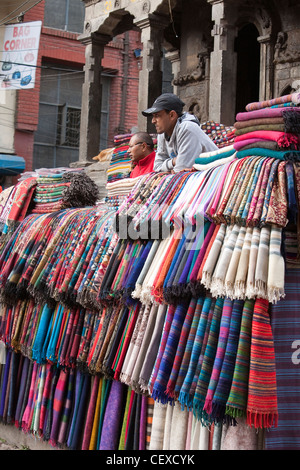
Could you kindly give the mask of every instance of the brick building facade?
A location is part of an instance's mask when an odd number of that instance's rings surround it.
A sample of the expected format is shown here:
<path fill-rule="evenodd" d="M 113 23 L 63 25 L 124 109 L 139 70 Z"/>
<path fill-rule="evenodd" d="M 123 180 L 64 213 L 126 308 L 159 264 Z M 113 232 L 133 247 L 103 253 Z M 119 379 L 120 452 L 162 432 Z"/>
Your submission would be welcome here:
<path fill-rule="evenodd" d="M 36 71 L 36 88 L 17 91 L 14 146 L 16 154 L 22 156 L 26 162 L 26 172 L 36 168 L 67 166 L 78 159 L 80 114 L 82 86 L 84 75 L 83 68 L 85 64 L 85 46 L 78 40 L 78 36 L 83 27 L 83 16 L 76 32 L 50 26 L 52 18 L 50 13 L 47 20 L 47 7 L 55 6 L 56 0 L 45 0 L 32 7 L 24 16 L 24 23 L 34 21 L 42 20 L 39 54 Z M 131 31 L 116 36 L 105 48 L 102 64 L 102 80 L 101 131 L 97 145 L 99 150 L 113 146 L 114 136 L 120 133 L 129 133 L 137 126 L 139 61 L 134 51 L 140 50 L 140 32 Z M 68 118 L 69 109 L 75 111 L 71 124 L 62 121 Z M 69 8 L 75 8 L 75 3 L 82 3 L 81 0 L 68 0 Z M 68 125 L 71 125 L 68 136 L 62 134 L 68 132 Z M 98 103 L 93 103 L 96 109 Z"/>

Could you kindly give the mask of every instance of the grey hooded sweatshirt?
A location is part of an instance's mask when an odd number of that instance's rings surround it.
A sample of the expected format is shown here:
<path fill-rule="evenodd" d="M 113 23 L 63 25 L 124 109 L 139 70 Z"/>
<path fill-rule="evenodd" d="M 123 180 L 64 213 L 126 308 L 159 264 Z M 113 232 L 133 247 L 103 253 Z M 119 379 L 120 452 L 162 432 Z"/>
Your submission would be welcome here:
<path fill-rule="evenodd" d="M 173 170 L 177 172 L 187 168 L 192 168 L 196 158 L 202 153 L 204 152 L 217 150 L 218 148 L 209 137 L 201 128 L 198 120 L 195 116 L 185 112 L 177 121 L 170 138 L 168 139 L 165 134 L 158 134 L 157 141 L 157 148 L 154 166 L 154 172 L 167 172 Z M 177 157 L 175 166 L 173 168 L 172 158 Z"/>

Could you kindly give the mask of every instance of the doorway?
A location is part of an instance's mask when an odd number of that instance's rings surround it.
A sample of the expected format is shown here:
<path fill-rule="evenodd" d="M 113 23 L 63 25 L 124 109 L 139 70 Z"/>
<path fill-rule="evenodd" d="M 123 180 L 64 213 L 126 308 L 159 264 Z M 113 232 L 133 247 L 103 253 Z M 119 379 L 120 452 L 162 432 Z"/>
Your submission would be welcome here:
<path fill-rule="evenodd" d="M 235 51 L 237 54 L 237 66 L 236 89 L 236 107 L 235 111 L 236 113 L 245 111 L 245 107 L 248 103 L 259 100 L 259 84 L 260 62 L 260 45 L 257 40 L 258 36 L 259 36 L 257 28 L 252 24 L 248 24 L 241 28 L 235 41 Z"/>

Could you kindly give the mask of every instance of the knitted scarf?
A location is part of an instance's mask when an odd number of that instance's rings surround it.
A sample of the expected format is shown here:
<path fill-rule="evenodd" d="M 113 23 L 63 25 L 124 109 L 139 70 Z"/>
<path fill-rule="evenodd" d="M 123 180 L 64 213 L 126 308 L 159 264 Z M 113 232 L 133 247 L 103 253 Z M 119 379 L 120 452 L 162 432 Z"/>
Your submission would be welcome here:
<path fill-rule="evenodd" d="M 285 169 L 286 174 L 287 194 L 287 206 L 288 204 L 287 213 L 287 218 L 291 223 L 296 224 L 297 222 L 298 211 L 297 202 L 297 193 L 296 180 L 295 182 L 296 177 L 293 166 L 292 162 L 287 162 Z"/>
<path fill-rule="evenodd" d="M 224 418 L 226 409 L 226 403 L 230 392 L 234 370 L 239 337 L 240 333 L 240 328 L 243 309 L 244 301 L 240 300 L 234 300 L 232 306 L 232 311 L 230 321 L 228 340 L 227 339 L 225 354 L 216 390 L 213 397 L 211 417 L 218 422 L 222 422 Z"/>
<path fill-rule="evenodd" d="M 228 298 L 225 298 L 223 303 L 222 314 L 220 325 L 220 329 L 216 353 L 212 371 L 203 408 L 209 416 L 212 412 L 212 403 L 213 399 L 217 386 L 220 377 L 221 369 L 223 364 L 228 338 L 230 325 L 230 321 L 232 312 L 232 307 L 233 301 Z"/>
<path fill-rule="evenodd" d="M 165 304 L 161 304 L 158 308 L 156 312 L 155 318 L 155 322 L 153 328 L 153 332 L 146 352 L 145 353 L 145 359 L 140 371 L 138 382 L 140 387 L 143 392 L 150 390 L 150 388 L 152 381 L 152 375 L 157 374 L 157 367 L 159 367 L 159 363 L 156 364 L 158 357 L 158 353 L 160 350 L 160 344 L 163 339 L 163 335 L 165 332 L 164 325 L 166 318 L 166 314 L 170 307 Z"/>
<path fill-rule="evenodd" d="M 287 267 L 286 272 L 285 286 L 286 294 L 284 301 L 278 303 L 270 306 L 270 312 L 271 324 L 274 340 L 276 368 L 276 377 L 278 392 L 278 426 L 270 428 L 265 435 L 265 448 L 268 450 L 299 450 L 299 427 L 295 424 L 299 422 L 299 338 L 300 331 L 299 310 L 299 292 L 300 272 L 298 263 L 298 267 Z"/>
<path fill-rule="evenodd" d="M 121 423 L 123 400 L 123 396 L 125 389 L 124 385 L 117 381 L 112 381 L 111 388 L 103 420 L 103 424 L 100 443 L 99 450 L 118 450 L 119 436 Z"/>
<path fill-rule="evenodd" d="M 180 368 L 178 372 L 174 389 L 174 395 L 178 398 L 181 388 L 186 376 L 189 369 L 189 366 L 196 336 L 199 321 L 203 306 L 204 301 L 204 297 L 199 297 L 196 302 L 195 308 L 193 313 L 192 320 L 189 331 L 185 346 L 181 363 Z M 187 315 L 187 320 L 189 317 Z"/>
<path fill-rule="evenodd" d="M 152 397 L 162 403 L 166 403 L 168 400 L 166 393 L 167 384 L 172 370 L 172 366 L 174 361 L 182 327 L 187 310 L 188 303 L 184 302 L 175 307 L 174 313 L 169 329 L 167 325 L 168 317 L 166 320 L 165 328 L 168 332 L 164 348 L 159 354 L 161 358 L 158 371 L 153 384 L 152 393 Z"/>
<path fill-rule="evenodd" d="M 67 390 L 69 375 L 69 370 L 61 370 L 59 376 L 56 386 L 53 403 L 53 420 L 51 429 L 50 440 L 51 445 L 56 446 L 57 442 L 57 439 L 59 431 L 61 415 L 63 409 L 66 391 Z"/>
<path fill-rule="evenodd" d="M 191 409 L 192 405 L 192 401 L 198 377 L 198 371 L 197 366 L 201 367 L 201 357 L 200 355 L 205 343 L 205 336 L 206 330 L 209 330 L 215 300 L 209 297 L 205 297 L 202 307 L 202 301 L 200 304 L 201 312 L 199 312 L 200 317 L 197 325 L 195 325 L 196 333 L 192 345 L 188 342 L 188 347 L 191 347 L 191 352 L 188 352 L 189 361 L 188 368 L 179 393 L 178 400 L 181 403 L 182 407 L 186 406 Z"/>
<path fill-rule="evenodd" d="M 217 298 L 215 304 L 207 341 L 198 380 L 196 385 L 195 394 L 193 400 L 193 411 L 198 420 L 206 417 L 203 414 L 203 409 L 214 362 L 216 353 L 219 334 L 222 310 L 224 299 L 220 298 Z"/>
<path fill-rule="evenodd" d="M 248 384 L 249 372 L 250 354 L 251 336 L 252 318 L 255 299 L 250 300 L 246 300 L 243 306 L 241 321 L 240 331 L 232 381 L 230 391 L 226 405 L 226 415 L 227 415 L 233 418 L 246 416 L 246 410 L 248 394 Z"/>
<path fill-rule="evenodd" d="M 224 283 L 226 276 L 227 271 L 231 260 L 233 251 L 239 234 L 240 230 L 238 225 L 234 225 L 227 239 L 224 243 L 223 248 L 220 254 L 217 265 L 213 274 L 211 283 L 210 288 L 212 295 L 216 297 L 219 296 L 225 295 L 225 288 Z"/>
<path fill-rule="evenodd" d="M 278 418 L 276 373 L 274 347 L 273 336 L 270 322 L 268 301 L 263 299 L 256 299 L 254 306 L 252 324 L 249 377 L 249 383 L 247 407 L 247 424 L 256 428 L 277 426 Z"/>
<path fill-rule="evenodd" d="M 166 393 L 169 397 L 174 398 L 175 396 L 174 392 L 175 388 L 176 381 L 181 370 L 184 354 L 194 316 L 197 303 L 197 299 L 192 298 L 189 304 L 182 326 L 179 339 L 177 348 L 173 363 L 172 368 L 166 388 Z"/>
<path fill-rule="evenodd" d="M 257 177 L 256 182 L 255 188 L 253 192 L 248 213 L 246 215 L 244 222 L 246 226 L 251 226 L 251 222 L 253 218 L 255 209 L 257 204 L 264 175 L 266 164 L 268 160 L 269 159 L 261 159 L 261 164 L 259 173 Z"/>

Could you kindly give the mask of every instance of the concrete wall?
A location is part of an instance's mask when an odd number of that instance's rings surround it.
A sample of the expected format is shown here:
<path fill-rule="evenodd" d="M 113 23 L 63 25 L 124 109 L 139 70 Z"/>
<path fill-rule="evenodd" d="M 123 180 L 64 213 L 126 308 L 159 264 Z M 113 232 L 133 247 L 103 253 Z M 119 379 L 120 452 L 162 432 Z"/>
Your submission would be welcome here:
<path fill-rule="evenodd" d="M 52 450 L 61 450 L 53 447 L 48 443 L 36 437 L 31 434 L 27 434 L 22 431 L 18 430 L 14 425 L 5 425 L 0 423 L 0 450 L 36 450 L 40 451 L 45 450 L 47 451 Z"/>

